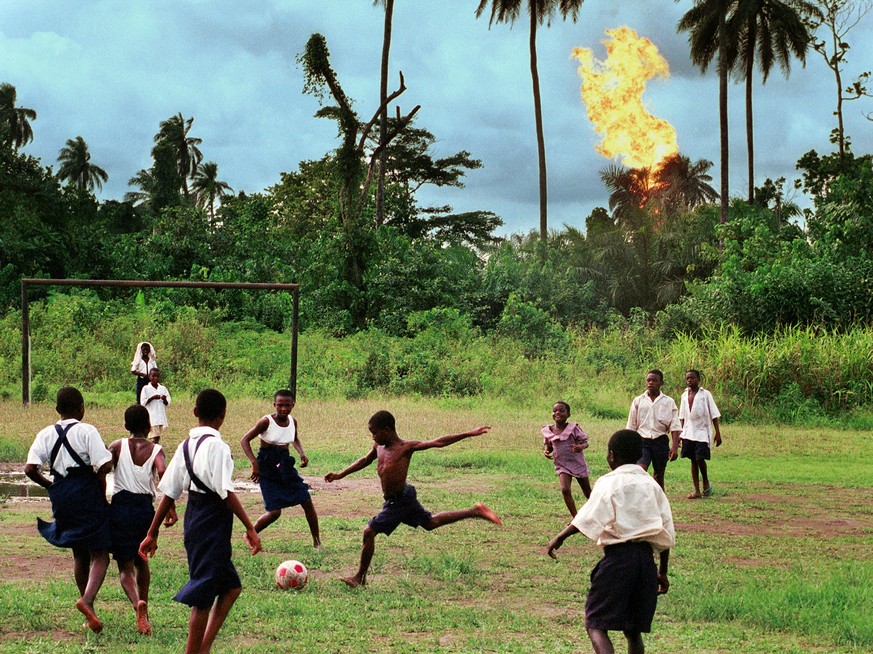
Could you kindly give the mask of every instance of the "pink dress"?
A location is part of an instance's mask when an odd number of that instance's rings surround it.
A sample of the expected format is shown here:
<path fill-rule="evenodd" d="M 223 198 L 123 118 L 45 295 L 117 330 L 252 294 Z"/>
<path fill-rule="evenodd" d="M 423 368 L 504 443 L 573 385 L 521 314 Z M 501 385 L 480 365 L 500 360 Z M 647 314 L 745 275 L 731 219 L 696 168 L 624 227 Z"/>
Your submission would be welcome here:
<path fill-rule="evenodd" d="M 543 435 L 544 445 L 551 444 L 554 452 L 553 463 L 557 474 L 564 473 L 576 478 L 589 477 L 589 468 L 583 452 L 572 452 L 572 445 L 586 444 L 589 436 L 575 423 L 569 421 L 563 431 L 558 434 L 554 434 L 548 425 L 543 427 L 541 431 Z"/>

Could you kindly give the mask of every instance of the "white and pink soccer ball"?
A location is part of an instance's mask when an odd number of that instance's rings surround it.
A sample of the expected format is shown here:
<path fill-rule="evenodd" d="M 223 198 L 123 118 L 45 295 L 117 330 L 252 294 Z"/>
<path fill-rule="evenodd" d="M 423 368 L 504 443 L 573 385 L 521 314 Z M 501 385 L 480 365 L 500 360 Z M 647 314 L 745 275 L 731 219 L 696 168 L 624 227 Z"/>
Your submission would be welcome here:
<path fill-rule="evenodd" d="M 283 590 L 293 589 L 296 590 L 302 590 L 305 586 L 308 580 L 308 570 L 302 563 L 296 560 L 289 560 L 280 564 L 275 571 L 275 580 L 277 587 Z"/>

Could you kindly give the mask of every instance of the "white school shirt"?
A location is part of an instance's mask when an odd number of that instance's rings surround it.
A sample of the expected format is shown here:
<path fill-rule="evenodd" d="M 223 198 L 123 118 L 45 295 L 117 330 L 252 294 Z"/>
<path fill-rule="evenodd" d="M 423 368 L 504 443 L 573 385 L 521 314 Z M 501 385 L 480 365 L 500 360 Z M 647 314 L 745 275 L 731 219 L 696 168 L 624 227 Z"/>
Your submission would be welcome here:
<path fill-rule="evenodd" d="M 97 429 L 91 424 L 79 422 L 74 419 L 64 419 L 56 423 L 63 428 L 72 423 L 77 423 L 67 431 L 67 441 L 86 464 L 90 464 L 95 472 L 107 462 L 112 460 L 112 455 L 106 447 Z M 50 462 L 51 452 L 59 437 L 54 425 L 50 425 L 39 432 L 28 453 L 26 463 L 40 466 Z M 67 470 L 79 466 L 63 445 L 59 450 L 53 468 L 61 476 L 66 476 Z"/>
<path fill-rule="evenodd" d="M 154 357 L 150 357 L 147 365 L 145 361 L 141 360 L 132 364 L 131 368 L 131 372 L 142 373 L 146 375 L 153 369 L 157 367 L 156 359 Z"/>
<path fill-rule="evenodd" d="M 153 499 L 156 495 L 156 486 L 152 472 L 155 458 L 162 449 L 161 445 L 155 444 L 149 457 L 141 466 L 135 465 L 130 448 L 130 438 L 124 438 L 121 442 L 118 461 L 115 468 L 114 481 L 114 494 L 124 490 L 137 494 L 150 494 Z"/>
<path fill-rule="evenodd" d="M 260 435 L 260 439 L 268 444 L 281 446 L 290 444 L 294 442 L 296 438 L 296 426 L 293 418 L 289 415 L 289 424 L 286 428 L 278 425 L 272 415 L 268 414 L 266 417 L 268 420 L 268 428 Z"/>
<path fill-rule="evenodd" d="M 649 397 L 647 392 L 634 399 L 631 405 L 626 428 L 637 431 L 644 439 L 654 439 L 662 435 L 681 430 L 678 413 L 678 409 L 674 400 L 662 392 L 653 400 Z"/>
<path fill-rule="evenodd" d="M 219 432 L 209 427 L 196 427 L 189 431 L 189 453 L 195 475 L 211 490 L 215 492 L 224 500 L 229 492 L 234 492 L 233 475 L 234 466 L 229 445 L 222 440 Z M 191 481 L 185 462 L 183 451 L 184 440 L 177 448 L 158 487 L 161 492 L 175 500 L 179 498 L 184 491 L 203 492 Z M 206 433 L 214 436 L 205 439 L 195 455 L 195 449 L 199 441 Z"/>
<path fill-rule="evenodd" d="M 625 464 L 600 477 L 595 484 L 590 497 L 571 522 L 578 530 L 602 547 L 632 541 L 644 541 L 649 543 L 656 554 L 675 545 L 675 532 L 672 514 L 668 499 L 656 481 L 637 464 Z"/>
<path fill-rule="evenodd" d="M 680 399 L 679 419 L 685 421 L 681 436 L 682 439 L 712 444 L 712 420 L 720 417 L 720 413 L 710 392 L 700 387 L 697 392 L 692 405 L 689 410 L 688 393 L 687 388 Z"/>
<path fill-rule="evenodd" d="M 152 426 L 168 426 L 166 407 L 162 400 L 148 401 L 151 397 L 158 395 L 166 395 L 168 406 L 171 401 L 170 395 L 165 386 L 158 384 L 157 388 L 153 387 L 151 383 L 149 383 L 141 389 L 140 403 L 147 408 Z"/>

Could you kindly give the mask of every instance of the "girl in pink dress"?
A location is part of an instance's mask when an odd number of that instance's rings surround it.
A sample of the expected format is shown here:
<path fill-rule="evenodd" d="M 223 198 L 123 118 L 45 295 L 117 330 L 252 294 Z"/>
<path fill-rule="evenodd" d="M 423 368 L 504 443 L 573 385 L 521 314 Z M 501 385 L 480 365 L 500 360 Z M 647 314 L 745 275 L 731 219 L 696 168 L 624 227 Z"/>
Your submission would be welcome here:
<path fill-rule="evenodd" d="M 553 405 L 552 414 L 555 425 L 546 425 L 542 429 L 544 444 L 544 456 L 552 460 L 559 479 L 563 498 L 571 516 L 575 517 L 577 511 L 572 492 L 572 478 L 577 480 L 585 497 L 590 497 L 591 487 L 589 480 L 589 468 L 582 451 L 589 446 L 588 436 L 577 423 L 569 422 L 570 406 L 566 402 L 560 401 Z"/>

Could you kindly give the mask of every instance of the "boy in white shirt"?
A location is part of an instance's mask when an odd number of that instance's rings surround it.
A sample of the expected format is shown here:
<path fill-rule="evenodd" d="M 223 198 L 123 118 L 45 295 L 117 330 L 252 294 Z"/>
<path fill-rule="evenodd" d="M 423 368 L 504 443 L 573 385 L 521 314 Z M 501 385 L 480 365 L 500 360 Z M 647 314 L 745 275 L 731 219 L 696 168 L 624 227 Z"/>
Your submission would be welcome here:
<path fill-rule="evenodd" d="M 700 372 L 691 368 L 685 375 L 687 387 L 680 400 L 679 418 L 683 429 L 681 435 L 682 446 L 681 457 L 691 459 L 691 471 L 694 490 L 687 499 L 697 499 L 710 496 L 712 492 L 712 487 L 708 477 L 707 461 L 711 456 L 711 444 L 713 440 L 713 427 L 716 447 L 720 446 L 722 442 L 719 419 L 720 413 L 710 392 L 700 387 Z M 703 489 L 701 493 L 699 476 L 703 477 Z"/>
<path fill-rule="evenodd" d="M 647 371 L 646 380 L 647 391 L 633 400 L 625 429 L 637 431 L 642 438 L 642 455 L 637 463 L 646 470 L 652 465 L 654 478 L 663 490 L 665 472 L 668 461 L 674 461 L 678 458 L 679 442 L 681 427 L 678 417 L 678 409 L 674 400 L 660 391 L 664 381 L 662 371 L 657 368 Z"/>
<path fill-rule="evenodd" d="M 155 443 L 159 443 L 162 435 L 168 424 L 166 408 L 171 402 L 170 395 L 166 387 L 160 384 L 160 370 L 155 367 L 148 372 L 149 383 L 143 387 L 140 396 L 140 404 L 146 407 L 148 411 L 151 425 L 150 439 Z"/>
<path fill-rule="evenodd" d="M 642 440 L 639 434 L 631 430 L 621 430 L 614 433 L 608 443 L 607 461 L 612 471 L 598 479 L 589 498 L 569 525 L 549 542 L 547 552 L 552 558 L 568 536 L 581 532 L 604 547 L 604 556 L 591 573 L 591 584 L 586 601 L 586 627 L 596 654 L 612 654 L 615 650 L 607 632 L 614 630 L 623 631 L 628 643 L 628 654 L 643 654 L 644 646 L 641 634 L 650 632 L 658 596 L 669 590 L 668 569 L 669 550 L 676 543 L 672 514 L 667 498 L 660 486 L 636 463 L 641 455 Z M 659 554 L 660 564 L 656 569 L 652 552 Z"/>

